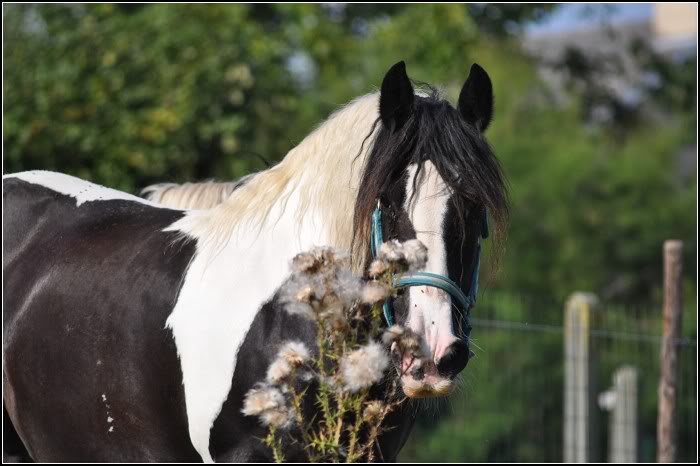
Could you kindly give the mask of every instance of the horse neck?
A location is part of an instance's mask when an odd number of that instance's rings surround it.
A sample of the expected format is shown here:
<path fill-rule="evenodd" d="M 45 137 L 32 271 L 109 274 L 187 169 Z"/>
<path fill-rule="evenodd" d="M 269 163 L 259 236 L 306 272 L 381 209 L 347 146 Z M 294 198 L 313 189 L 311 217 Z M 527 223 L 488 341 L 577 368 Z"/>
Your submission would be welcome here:
<path fill-rule="evenodd" d="M 258 228 L 261 232 L 276 228 L 281 224 L 292 225 L 300 239 L 299 248 L 315 245 L 329 245 L 346 251 L 350 249 L 352 240 L 354 203 L 356 199 L 362 170 L 370 141 L 365 139 L 370 133 L 378 116 L 378 94 L 372 94 L 356 99 L 336 112 L 325 122 L 309 135 L 277 165 L 256 175 L 249 181 L 231 194 L 225 202 L 211 209 L 191 214 L 194 220 L 187 229 L 191 231 L 196 229 L 198 238 L 205 237 L 213 243 L 226 243 L 238 229 Z"/>

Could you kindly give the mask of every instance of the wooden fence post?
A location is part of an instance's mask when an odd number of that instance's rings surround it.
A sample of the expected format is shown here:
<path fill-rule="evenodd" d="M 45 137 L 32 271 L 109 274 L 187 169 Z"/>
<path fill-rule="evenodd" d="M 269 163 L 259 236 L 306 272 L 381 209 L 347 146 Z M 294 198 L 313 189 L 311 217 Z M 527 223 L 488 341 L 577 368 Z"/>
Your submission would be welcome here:
<path fill-rule="evenodd" d="M 682 258 L 683 242 L 678 240 L 667 240 L 664 244 L 664 292 L 663 315 L 663 332 L 661 350 L 660 376 L 658 390 L 657 449 L 657 461 L 663 463 L 675 462 L 677 447 L 677 427 L 678 355 L 680 349 L 678 343 L 681 336 L 682 306 Z"/>
<path fill-rule="evenodd" d="M 564 362 L 565 366 L 564 407 L 564 462 L 589 462 L 597 460 L 597 408 L 596 403 L 597 391 L 596 370 L 597 366 L 596 353 L 592 343 L 591 328 L 598 303 L 598 298 L 594 294 L 578 292 L 571 295 L 566 304 L 565 309 Z"/>
<path fill-rule="evenodd" d="M 602 409 L 610 411 L 609 430 L 609 445 L 608 462 L 617 463 L 633 463 L 638 461 L 638 370 L 631 366 L 622 366 L 616 370 L 613 376 L 613 387 L 599 396 L 599 404 Z"/>

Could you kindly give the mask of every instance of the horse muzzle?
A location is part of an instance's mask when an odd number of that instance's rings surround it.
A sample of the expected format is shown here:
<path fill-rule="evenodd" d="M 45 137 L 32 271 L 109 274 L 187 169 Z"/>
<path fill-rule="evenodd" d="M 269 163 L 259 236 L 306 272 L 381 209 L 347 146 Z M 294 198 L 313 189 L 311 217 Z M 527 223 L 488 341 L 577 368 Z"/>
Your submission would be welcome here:
<path fill-rule="evenodd" d="M 468 346 L 464 341 L 456 340 L 440 358 L 436 363 L 430 358 L 414 358 L 407 355 L 401 360 L 401 382 L 403 391 L 407 397 L 412 398 L 442 397 L 451 394 L 456 384 L 455 378 L 466 366 L 470 357 L 470 352 Z"/>

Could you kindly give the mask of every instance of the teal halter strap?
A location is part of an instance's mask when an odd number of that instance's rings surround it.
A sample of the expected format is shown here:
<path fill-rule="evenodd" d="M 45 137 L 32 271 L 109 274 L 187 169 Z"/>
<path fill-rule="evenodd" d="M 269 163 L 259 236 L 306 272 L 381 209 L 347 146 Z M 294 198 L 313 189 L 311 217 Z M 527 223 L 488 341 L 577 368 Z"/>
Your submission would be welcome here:
<path fill-rule="evenodd" d="M 454 302 L 460 310 L 463 321 L 463 339 L 468 339 L 471 328 L 468 319 L 470 309 L 476 304 L 476 298 L 478 290 L 478 283 L 480 264 L 480 244 L 476 245 L 476 265 L 472 277 L 469 296 L 465 294 L 458 285 L 446 276 L 427 272 L 417 272 L 401 274 L 393 277 L 394 287 L 399 288 L 418 286 L 428 286 L 438 288 L 450 294 Z M 383 233 L 381 219 L 381 207 L 379 201 L 373 213 L 370 245 L 372 256 L 377 257 L 379 248 L 383 242 Z M 383 303 L 383 312 L 387 325 L 391 326 L 395 323 L 389 299 Z M 483 228 L 481 234 L 482 238 L 488 237 L 488 227 L 486 221 L 486 215 L 484 215 Z"/>

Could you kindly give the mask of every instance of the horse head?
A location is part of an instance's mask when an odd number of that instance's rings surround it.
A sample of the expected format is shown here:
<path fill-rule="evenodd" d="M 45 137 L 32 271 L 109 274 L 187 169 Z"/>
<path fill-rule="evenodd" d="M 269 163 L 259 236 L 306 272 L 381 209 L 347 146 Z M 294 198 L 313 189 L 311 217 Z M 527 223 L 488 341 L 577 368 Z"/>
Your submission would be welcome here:
<path fill-rule="evenodd" d="M 384 240 L 417 238 L 428 248 L 428 257 L 423 276 L 446 278 L 460 289 L 451 293 L 424 280 L 402 289 L 391 305 L 396 323 L 410 329 L 420 337 L 423 357 L 403 355 L 397 363 L 404 393 L 410 397 L 445 396 L 453 390 L 456 376 L 465 368 L 470 356 L 467 313 L 473 302 L 461 306 L 455 295 L 475 297 L 479 270 L 480 240 L 487 235 L 486 212 L 494 219 L 497 239 L 509 213 L 504 179 L 499 165 L 484 137 L 493 113 L 492 85 L 487 73 L 478 65 L 474 65 L 461 91 L 457 108 L 440 98 L 435 90 L 429 89 L 416 93 L 407 75 L 404 62 L 392 66 L 384 78 L 379 99 L 379 116 L 364 164 L 354 211 L 354 257 L 364 257 L 364 265 L 369 262 L 367 237 L 371 232 L 372 218 L 379 206 Z"/>

